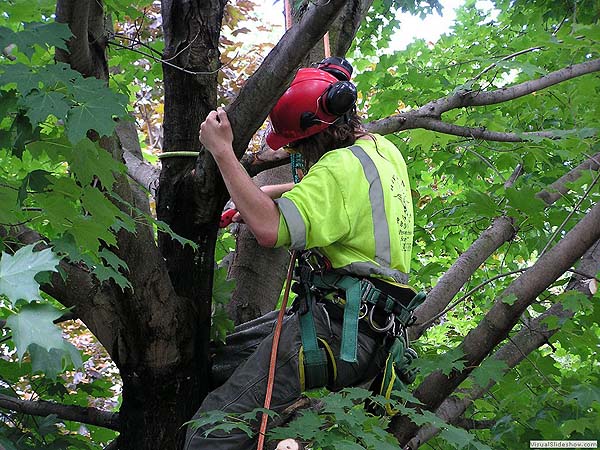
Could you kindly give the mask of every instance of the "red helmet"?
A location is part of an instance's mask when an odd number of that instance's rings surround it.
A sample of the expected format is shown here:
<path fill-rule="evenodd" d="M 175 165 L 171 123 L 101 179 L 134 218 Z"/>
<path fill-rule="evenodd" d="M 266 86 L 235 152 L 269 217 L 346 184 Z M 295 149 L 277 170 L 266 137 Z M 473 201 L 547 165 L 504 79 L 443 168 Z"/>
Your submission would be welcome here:
<path fill-rule="evenodd" d="M 341 81 L 333 74 L 326 70 L 318 68 L 303 68 L 298 71 L 290 86 L 281 97 L 270 113 L 271 127 L 266 139 L 268 146 L 273 149 L 278 149 L 290 143 L 318 133 L 327 128 L 353 108 L 357 97 L 355 86 L 349 81 L 345 80 Z"/>

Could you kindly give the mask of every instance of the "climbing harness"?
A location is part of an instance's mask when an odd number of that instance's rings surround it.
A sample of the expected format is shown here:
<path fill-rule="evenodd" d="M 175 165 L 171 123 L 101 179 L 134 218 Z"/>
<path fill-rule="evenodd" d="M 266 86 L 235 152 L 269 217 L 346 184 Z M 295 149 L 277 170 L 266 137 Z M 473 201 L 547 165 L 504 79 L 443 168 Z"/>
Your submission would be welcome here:
<path fill-rule="evenodd" d="M 413 312 L 425 299 L 425 292 L 416 293 L 408 286 L 402 286 L 409 292 L 414 295 L 407 306 L 400 300 L 378 289 L 369 279 L 334 273 L 327 259 L 314 250 L 304 251 L 299 257 L 295 275 L 299 281 L 292 289 L 298 294 L 294 307 L 300 315 L 302 349 L 301 386 L 306 389 L 325 386 L 329 383 L 335 381 L 335 374 L 329 374 L 328 365 L 336 370 L 333 354 L 323 340 L 317 337 L 312 313 L 318 302 L 343 307 L 343 315 L 340 360 L 352 363 L 357 363 L 358 334 L 360 322 L 366 323 L 374 335 L 382 337 L 382 342 L 388 349 L 388 353 L 379 392 L 389 399 L 393 390 L 400 390 L 415 380 L 416 370 L 410 365 L 417 357 L 416 353 L 409 345 L 407 330 L 416 320 Z M 388 407 L 386 412 L 393 414 L 393 410 Z"/>

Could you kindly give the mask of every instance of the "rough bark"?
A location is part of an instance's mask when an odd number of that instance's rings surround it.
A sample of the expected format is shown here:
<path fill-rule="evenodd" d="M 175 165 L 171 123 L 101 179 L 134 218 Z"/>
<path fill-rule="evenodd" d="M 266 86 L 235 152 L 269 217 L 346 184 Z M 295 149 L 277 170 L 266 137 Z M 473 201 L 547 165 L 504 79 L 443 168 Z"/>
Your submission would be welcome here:
<path fill-rule="evenodd" d="M 189 158 L 163 158 L 157 202 L 158 218 L 168 223 L 174 231 L 198 244 L 198 251 L 182 246 L 162 234 L 158 239 L 171 281 L 178 296 L 190 302 L 192 308 L 187 311 L 189 352 L 183 356 L 195 363 L 195 372 L 182 374 L 196 381 L 180 393 L 189 397 L 178 406 L 178 414 L 189 417 L 197 407 L 208 386 L 208 347 L 210 324 L 213 269 L 218 217 L 226 199 L 226 191 L 213 159 L 207 152 L 202 152 L 196 160 Z M 164 59 L 180 67 L 203 73 L 198 75 L 182 72 L 169 65 L 163 65 L 165 90 L 164 151 L 199 150 L 198 133 L 199 124 L 216 103 L 216 71 L 219 67 L 218 41 L 224 2 L 177 2 L 165 0 L 162 4 L 165 50 Z M 261 124 L 302 57 L 322 35 L 337 13 L 344 0 L 333 0 L 325 4 L 313 6 L 309 12 L 310 19 L 302 22 L 287 34 L 271 52 L 257 71 L 245 84 L 239 95 L 227 110 L 234 134 L 234 150 L 241 158 L 252 135 Z M 143 423 L 144 427 L 158 425 L 154 423 Z"/>
<path fill-rule="evenodd" d="M 68 24 L 73 36 L 68 42 L 68 52 L 61 49 L 56 50 L 56 59 L 70 64 L 73 69 L 78 71 L 85 76 L 92 76 L 104 80 L 108 80 L 108 67 L 106 55 L 106 48 L 108 40 L 108 31 L 113 26 L 105 20 L 103 6 L 100 1 L 88 0 L 58 0 L 56 10 L 56 22 Z"/>
<path fill-rule="evenodd" d="M 117 236 L 118 248 L 112 249 L 129 266 L 128 278 L 133 288 L 123 291 L 109 283 L 99 283 L 84 271 L 72 271 L 66 285 L 60 283 L 47 290 L 67 306 L 73 304 L 78 315 L 103 344 L 118 367 L 123 381 L 123 400 L 120 412 L 121 433 L 118 441 L 119 449 L 176 449 L 182 434 L 180 426 L 193 413 L 206 390 L 207 368 L 199 366 L 207 359 L 196 358 L 199 345 L 194 345 L 196 323 L 190 298 L 177 294 L 169 278 L 166 264 L 155 243 L 151 226 L 139 224 L 134 234 L 122 230 Z M 101 2 L 68 2 L 58 1 L 56 17 L 68 23 L 76 37 L 69 42 L 69 51 L 60 53 L 58 57 L 85 75 L 107 80 L 105 46 L 107 36 Z M 117 136 L 100 138 L 98 144 L 120 161 L 123 157 L 123 146 L 139 158 L 141 153 L 136 143 L 135 131 L 126 122 L 117 127 Z M 113 190 L 128 203 L 149 213 L 148 196 L 135 186 L 131 186 L 125 177 L 118 177 Z"/>
<path fill-rule="evenodd" d="M 467 368 L 460 372 L 456 370 L 447 376 L 438 371 L 429 375 L 414 392 L 415 397 L 423 403 L 426 409 L 435 410 L 469 374 L 508 334 L 523 312 L 535 299 L 542 292 L 568 269 L 600 238 L 600 204 L 596 204 L 577 225 L 570 230 L 561 241 L 545 254 L 529 269 L 501 293 L 490 310 L 483 318 L 476 328 L 470 331 L 458 348 L 464 355 L 463 359 Z M 404 416 L 393 421 L 392 428 L 403 445 L 414 436 L 417 427 Z M 503 301 L 509 298 L 514 299 L 514 303 Z"/>
<path fill-rule="evenodd" d="M 198 214 L 205 206 L 194 182 L 194 158 L 169 158 L 163 160 L 157 197 L 157 217 L 170 225 L 173 231 L 197 244 L 197 250 L 188 245 L 184 247 L 165 234 L 159 233 L 159 245 L 172 286 L 177 296 L 170 301 L 180 304 L 180 312 L 165 317 L 171 321 L 171 329 L 180 335 L 175 338 L 181 345 L 172 357 L 180 361 L 176 371 L 162 374 L 133 372 L 130 379 L 137 389 L 131 404 L 132 408 L 141 407 L 149 413 L 132 422 L 130 445 L 134 446 L 136 438 L 144 441 L 144 448 L 156 448 L 159 441 L 162 448 L 174 448 L 183 441 L 185 429 L 180 427 L 195 411 L 208 391 L 210 313 L 213 267 L 213 258 L 217 227 L 215 222 L 198 220 Z M 218 43 L 225 1 L 198 2 L 165 0 L 161 3 L 165 44 L 164 59 L 179 67 L 202 73 L 193 75 L 163 63 L 165 98 L 163 151 L 199 150 L 198 131 L 201 120 L 216 106 L 216 84 L 219 61 Z M 218 199 L 223 196 L 223 183 L 213 183 L 211 191 L 206 194 Z M 153 441 L 147 430 L 161 430 L 159 437 Z M 214 164 L 208 170 L 215 178 L 216 172 Z"/>

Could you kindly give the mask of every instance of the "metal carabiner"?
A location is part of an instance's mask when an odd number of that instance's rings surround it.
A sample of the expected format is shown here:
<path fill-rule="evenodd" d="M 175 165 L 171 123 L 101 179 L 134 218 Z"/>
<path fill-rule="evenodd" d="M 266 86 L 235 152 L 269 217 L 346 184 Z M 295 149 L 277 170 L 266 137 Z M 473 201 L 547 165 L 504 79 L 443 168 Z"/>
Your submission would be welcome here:
<path fill-rule="evenodd" d="M 358 318 L 360 319 L 364 319 L 367 316 L 368 312 L 368 304 L 366 303 L 362 303 L 360 307 Z M 363 309 L 364 307 L 364 311 L 363 313 Z"/>
<path fill-rule="evenodd" d="M 394 324 L 394 320 L 395 318 L 394 314 L 389 314 L 387 324 L 382 328 L 379 327 L 373 320 L 373 315 L 375 307 L 373 304 L 369 313 L 368 320 L 369 325 L 373 330 L 377 332 L 384 333 L 390 330 Z"/>

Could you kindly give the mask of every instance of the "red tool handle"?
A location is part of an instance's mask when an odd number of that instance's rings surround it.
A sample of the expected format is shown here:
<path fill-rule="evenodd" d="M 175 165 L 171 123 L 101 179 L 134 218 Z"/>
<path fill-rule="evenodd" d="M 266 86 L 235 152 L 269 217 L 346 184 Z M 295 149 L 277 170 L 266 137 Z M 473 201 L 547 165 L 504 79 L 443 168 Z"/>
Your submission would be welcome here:
<path fill-rule="evenodd" d="M 233 216 L 238 212 L 237 210 L 232 208 L 228 210 L 223 213 L 220 220 L 219 225 L 220 228 L 223 228 L 227 226 L 232 223 Z"/>

